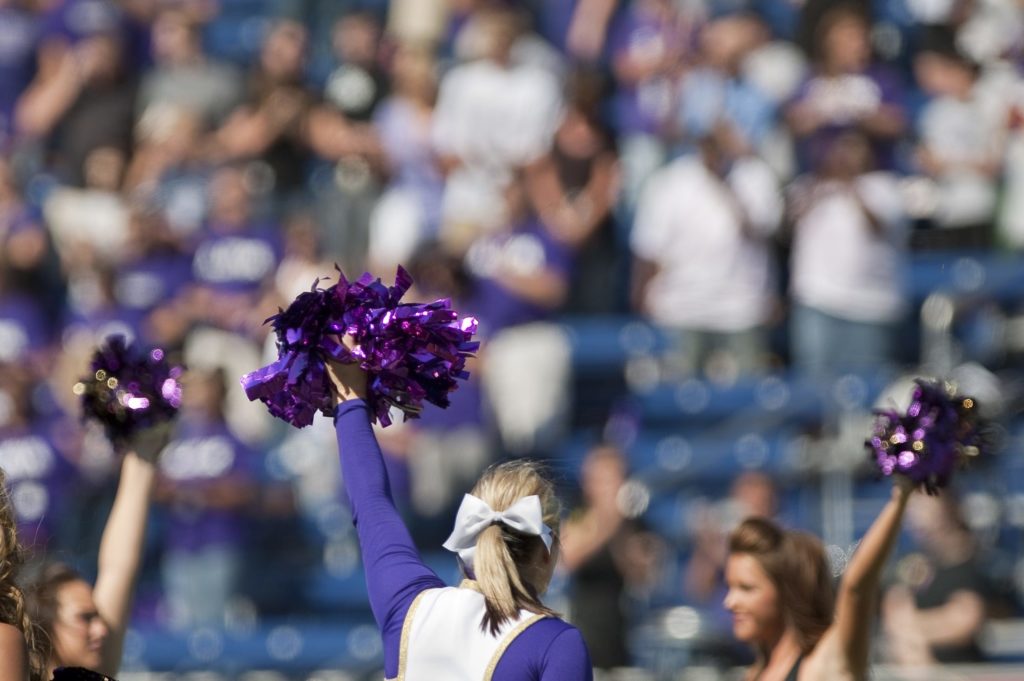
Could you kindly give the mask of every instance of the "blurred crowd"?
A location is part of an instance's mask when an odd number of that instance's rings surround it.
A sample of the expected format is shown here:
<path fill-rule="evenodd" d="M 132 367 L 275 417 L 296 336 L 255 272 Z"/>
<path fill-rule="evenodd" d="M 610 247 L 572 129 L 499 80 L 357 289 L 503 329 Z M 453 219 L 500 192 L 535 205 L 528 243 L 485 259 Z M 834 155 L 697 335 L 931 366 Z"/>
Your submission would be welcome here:
<path fill-rule="evenodd" d="M 560 319 L 637 315 L 662 331 L 669 342 L 658 372 L 668 382 L 701 375 L 716 380 L 789 368 L 816 377 L 914 362 L 913 307 L 905 282 L 909 257 L 918 252 L 988 253 L 1024 248 L 1024 12 L 1014 0 L 522 0 L 0 0 L 0 453 L 27 544 L 90 566 L 113 487 L 114 459 L 101 434 L 81 424 L 71 388 L 98 342 L 113 332 L 165 348 L 190 368 L 178 431 L 160 461 L 162 477 L 138 617 L 175 627 L 317 608 L 294 595 L 317 569 L 339 574 L 355 565 L 353 536 L 338 484 L 331 424 L 291 431 L 245 400 L 237 378 L 274 359 L 274 340 L 264 320 L 321 277 L 391 276 L 400 263 L 417 279 L 411 298 L 453 297 L 456 310 L 479 317 L 484 348 L 449 411 L 430 410 L 420 422 L 382 431 L 396 494 L 425 546 L 439 545 L 461 492 L 487 463 L 503 455 L 555 452 L 573 423 L 571 347 Z M 591 589 L 581 608 L 613 603 L 629 583 L 649 583 L 664 541 L 610 507 L 629 468 L 618 452 L 602 450 L 583 470 L 582 503 L 567 529 L 566 567 Z M 679 588 L 694 603 L 710 602 L 719 586 L 722 535 L 708 529 Z M 770 481 L 743 479 L 733 493 L 769 516 L 774 510 Z M 890 592 L 883 609 L 899 622 L 921 614 L 905 589 Z M 608 644 L 608 667 L 628 662 L 627 652 Z"/>

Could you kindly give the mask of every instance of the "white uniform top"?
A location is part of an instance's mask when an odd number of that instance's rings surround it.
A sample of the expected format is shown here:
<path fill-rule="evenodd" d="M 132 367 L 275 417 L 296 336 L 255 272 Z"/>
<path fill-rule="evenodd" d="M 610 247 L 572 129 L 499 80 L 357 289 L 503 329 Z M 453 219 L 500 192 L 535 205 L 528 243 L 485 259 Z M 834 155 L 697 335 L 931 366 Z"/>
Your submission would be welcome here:
<path fill-rule="evenodd" d="M 406 616 L 402 633 L 398 675 L 393 681 L 489 681 L 501 656 L 514 639 L 528 627 L 545 616 L 522 610 L 516 618 L 505 623 L 496 635 L 480 627 L 486 610 L 484 596 L 473 588 L 467 580 L 458 588 L 450 587 L 424 590 L 415 598 Z"/>

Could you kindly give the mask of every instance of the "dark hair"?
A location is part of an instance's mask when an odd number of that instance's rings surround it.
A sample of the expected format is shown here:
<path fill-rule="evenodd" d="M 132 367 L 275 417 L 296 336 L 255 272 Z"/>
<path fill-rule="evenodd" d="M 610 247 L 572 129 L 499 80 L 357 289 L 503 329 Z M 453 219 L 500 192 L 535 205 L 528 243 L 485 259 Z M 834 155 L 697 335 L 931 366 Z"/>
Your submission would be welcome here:
<path fill-rule="evenodd" d="M 45 565 L 27 587 L 25 593 L 27 611 L 37 631 L 37 649 L 44 665 L 48 665 L 54 659 L 54 627 L 59 607 L 58 594 L 62 587 L 70 583 L 83 579 L 77 571 L 64 563 L 54 562 Z"/>
<path fill-rule="evenodd" d="M 821 542 L 811 534 L 785 530 L 769 519 L 754 517 L 747 519 L 734 530 L 729 539 L 729 554 L 744 554 L 752 556 L 767 574 L 778 591 L 778 600 L 784 623 L 795 630 L 801 650 L 806 653 L 813 649 L 833 621 L 834 607 L 834 591 L 829 567 Z"/>
<path fill-rule="evenodd" d="M 862 0 L 810 0 L 806 5 L 802 14 L 798 31 L 798 41 L 812 61 L 820 62 L 824 56 L 824 42 L 834 26 L 848 19 L 858 20 L 870 29 L 872 19 L 869 6 Z"/>
<path fill-rule="evenodd" d="M 953 62 L 975 74 L 980 71 L 980 65 L 962 50 L 957 42 L 956 33 L 950 26 L 927 26 L 921 28 L 914 39 L 914 56 L 926 54 L 932 54 L 940 57 L 949 62 Z"/>

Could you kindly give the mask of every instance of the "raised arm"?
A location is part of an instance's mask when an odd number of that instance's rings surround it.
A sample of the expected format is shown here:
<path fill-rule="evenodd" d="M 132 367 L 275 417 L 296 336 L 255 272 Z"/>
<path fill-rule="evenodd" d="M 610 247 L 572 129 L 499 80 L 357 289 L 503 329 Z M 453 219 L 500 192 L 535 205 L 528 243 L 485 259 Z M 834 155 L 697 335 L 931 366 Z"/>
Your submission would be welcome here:
<path fill-rule="evenodd" d="M 350 501 L 362 555 L 371 608 L 384 639 L 385 671 L 392 677 L 397 672 L 400 638 L 406 612 L 415 596 L 425 589 L 446 586 L 422 561 L 414 543 L 394 504 L 381 451 L 371 428 L 366 398 L 366 375 L 354 365 L 331 364 L 330 369 L 337 404 L 335 422 L 344 485 Z"/>
<path fill-rule="evenodd" d="M 38 58 L 39 66 L 36 77 L 19 99 L 14 114 L 17 130 L 24 135 L 35 138 L 42 138 L 50 134 L 73 104 L 84 86 L 88 64 L 70 47 L 58 41 L 49 41 L 40 48 Z"/>
<path fill-rule="evenodd" d="M 903 515 L 910 495 L 914 487 L 913 483 L 900 475 L 896 480 L 892 490 L 892 496 L 861 541 L 850 562 L 839 586 L 836 603 L 835 621 L 826 634 L 826 638 L 830 638 L 850 670 L 856 675 L 862 675 L 867 669 L 872 617 L 877 601 L 882 572 L 899 532 Z"/>
<path fill-rule="evenodd" d="M 156 479 L 156 469 L 150 451 L 143 455 L 133 450 L 124 455 L 119 483 L 113 506 L 102 536 L 99 553 L 98 572 L 93 596 L 97 611 L 109 630 L 104 646 L 101 673 L 112 676 L 117 674 L 121 661 L 123 645 L 133 599 L 134 586 L 141 565 L 143 545 L 150 503 Z"/>

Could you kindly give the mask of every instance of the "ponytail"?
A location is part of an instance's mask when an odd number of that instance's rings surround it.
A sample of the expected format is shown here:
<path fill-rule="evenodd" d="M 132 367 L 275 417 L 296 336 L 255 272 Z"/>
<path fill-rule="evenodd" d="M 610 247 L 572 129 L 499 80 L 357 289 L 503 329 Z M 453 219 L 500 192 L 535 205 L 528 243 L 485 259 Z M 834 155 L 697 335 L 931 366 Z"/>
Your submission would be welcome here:
<path fill-rule="evenodd" d="M 522 533 L 497 522 L 483 530 L 477 538 L 473 569 L 478 588 L 485 598 L 486 610 L 481 627 L 496 635 L 502 626 L 517 617 L 522 609 L 540 615 L 558 617 L 557 613 L 543 604 L 540 599 L 537 586 L 531 582 L 536 579 L 538 556 L 544 556 L 548 550 L 540 537 Z M 522 497 L 536 495 L 540 498 L 546 526 L 557 528 L 560 508 L 552 483 L 542 475 L 536 462 L 514 461 L 490 467 L 474 487 L 473 494 L 486 502 L 496 511 L 505 510 Z"/>

